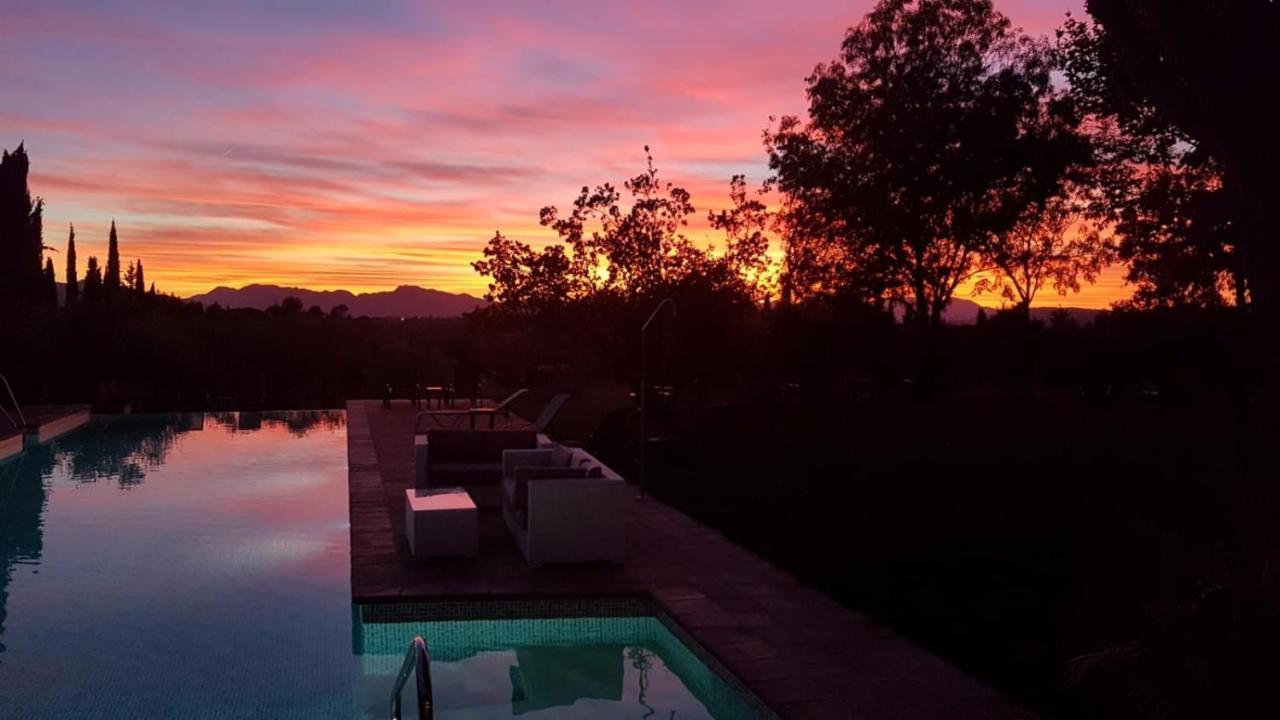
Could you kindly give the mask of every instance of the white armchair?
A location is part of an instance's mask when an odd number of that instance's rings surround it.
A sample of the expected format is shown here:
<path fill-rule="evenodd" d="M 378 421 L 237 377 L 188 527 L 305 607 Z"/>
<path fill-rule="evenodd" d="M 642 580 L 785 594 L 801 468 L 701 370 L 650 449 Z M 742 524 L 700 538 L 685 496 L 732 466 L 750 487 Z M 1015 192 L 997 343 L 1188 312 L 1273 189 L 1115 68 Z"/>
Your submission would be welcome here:
<path fill-rule="evenodd" d="M 630 492 L 625 480 L 584 450 L 557 446 L 551 449 L 510 450 L 503 452 L 503 515 L 510 530 L 529 565 L 597 561 L 622 562 L 624 542 L 623 515 Z"/>

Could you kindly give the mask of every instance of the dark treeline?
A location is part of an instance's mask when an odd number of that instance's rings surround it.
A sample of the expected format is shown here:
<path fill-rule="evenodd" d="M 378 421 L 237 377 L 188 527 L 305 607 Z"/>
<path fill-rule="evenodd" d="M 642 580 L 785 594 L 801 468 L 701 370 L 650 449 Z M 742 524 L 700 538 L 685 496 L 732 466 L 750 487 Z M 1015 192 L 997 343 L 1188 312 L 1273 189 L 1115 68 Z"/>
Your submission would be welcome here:
<path fill-rule="evenodd" d="M 121 308 L 87 306 L 0 311 L 6 339 L 22 350 L 5 357 L 5 369 L 23 402 L 91 402 L 97 410 L 147 412 L 212 409 L 287 409 L 341 407 L 347 398 L 380 397 L 388 383 L 404 398 L 414 383 L 466 385 L 482 379 L 489 394 L 514 385 L 585 391 L 598 383 L 638 384 L 639 325 L 649 309 L 602 303 L 567 308 L 562 315 L 518 322 L 483 312 L 458 320 L 349 318 L 339 310 L 327 314 L 289 303 L 266 311 L 187 305 L 161 297 L 155 304 Z M 674 293 L 680 317 L 656 328 L 650 339 L 650 368 L 653 378 L 701 402 L 772 402 L 781 394 L 838 404 L 871 394 L 895 397 L 974 391 L 1022 394 L 1047 390 L 1105 404 L 1150 396 L 1188 404 L 1210 397 L 1255 404 L 1269 370 L 1244 320 L 1233 309 L 1112 312 L 1082 326 L 1063 313 L 1048 323 L 1025 323 L 1013 313 L 999 314 L 975 326 L 944 327 L 930 343 L 937 358 L 928 389 L 914 372 L 923 341 L 914 331 L 858 304 L 816 300 L 800 306 L 744 310 L 691 290 Z"/>
<path fill-rule="evenodd" d="M 463 331 L 462 321 L 350 319 L 339 308 L 328 314 L 290 302 L 267 311 L 204 308 L 160 296 L 153 304 L 122 307 L 83 305 L 59 310 L 40 306 L 15 313 L 0 312 L 8 337 L 20 351 L 5 358 L 5 370 L 22 402 L 90 402 L 100 412 L 158 412 L 184 410 L 341 408 L 347 398 L 380 397 L 387 382 L 406 396 L 411 382 L 452 382 L 471 353 L 476 339 Z"/>

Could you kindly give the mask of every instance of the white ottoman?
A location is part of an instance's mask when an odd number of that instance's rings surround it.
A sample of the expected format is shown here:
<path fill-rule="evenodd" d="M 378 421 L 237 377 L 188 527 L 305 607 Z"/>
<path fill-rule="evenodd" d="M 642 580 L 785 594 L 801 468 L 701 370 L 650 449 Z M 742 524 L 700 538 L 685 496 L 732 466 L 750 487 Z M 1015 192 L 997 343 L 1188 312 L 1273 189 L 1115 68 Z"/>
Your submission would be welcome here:
<path fill-rule="evenodd" d="M 478 549 L 477 509 L 469 494 L 461 488 L 422 490 L 406 489 L 405 510 L 406 534 L 411 551 L 415 557 L 458 556 L 477 556 Z"/>

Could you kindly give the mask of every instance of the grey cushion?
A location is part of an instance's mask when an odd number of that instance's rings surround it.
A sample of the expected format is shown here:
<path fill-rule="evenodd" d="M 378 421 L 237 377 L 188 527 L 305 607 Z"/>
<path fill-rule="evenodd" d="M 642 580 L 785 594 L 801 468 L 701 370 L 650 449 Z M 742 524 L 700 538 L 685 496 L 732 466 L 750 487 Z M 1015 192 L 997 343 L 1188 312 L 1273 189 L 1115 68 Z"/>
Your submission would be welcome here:
<path fill-rule="evenodd" d="M 427 482 L 432 487 L 466 486 L 475 484 L 494 485 L 498 484 L 502 478 L 502 462 L 438 462 L 429 464 L 427 470 Z"/>

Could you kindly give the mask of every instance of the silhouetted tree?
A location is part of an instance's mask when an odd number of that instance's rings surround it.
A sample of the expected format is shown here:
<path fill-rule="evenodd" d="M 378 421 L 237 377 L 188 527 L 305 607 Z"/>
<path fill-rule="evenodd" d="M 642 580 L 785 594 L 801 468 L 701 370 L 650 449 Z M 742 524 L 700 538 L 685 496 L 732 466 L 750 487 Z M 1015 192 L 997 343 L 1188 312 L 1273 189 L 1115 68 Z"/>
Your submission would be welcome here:
<path fill-rule="evenodd" d="M 281 302 L 280 306 L 280 311 L 285 314 L 298 314 L 302 312 L 304 307 L 303 303 L 300 298 L 293 296 L 286 296 Z"/>
<path fill-rule="evenodd" d="M 765 138 L 772 168 L 800 221 L 793 223 L 816 245 L 836 244 L 847 283 L 873 300 L 911 301 L 911 315 L 920 323 L 936 326 L 956 287 L 972 274 L 984 244 L 1011 228 L 1030 206 L 1057 195 L 1071 168 L 1087 160 L 1087 143 L 1079 136 L 1052 81 L 1053 57 L 1047 46 L 1015 31 L 989 0 L 882 0 L 861 23 L 847 32 L 839 59 L 819 66 L 808 79 L 809 118 L 784 117 Z"/>
<path fill-rule="evenodd" d="M 0 158 L 0 300 L 14 300 L 24 302 L 38 302 L 43 300 L 42 277 L 42 221 L 43 201 L 32 197 L 28 183 L 29 159 L 22 143 L 11 153 L 6 150 Z"/>
<path fill-rule="evenodd" d="M 52 258 L 46 258 L 43 274 L 42 293 L 42 299 L 45 303 L 56 307 L 59 303 L 56 276 Z"/>
<path fill-rule="evenodd" d="M 141 259 L 137 259 L 134 280 L 132 287 L 133 290 L 140 298 L 146 294 L 146 288 L 143 264 Z"/>
<path fill-rule="evenodd" d="M 117 232 L 114 219 L 112 220 L 109 233 L 108 253 L 103 282 L 104 294 L 107 299 L 113 299 L 121 288 L 121 272 Z"/>
<path fill-rule="evenodd" d="M 563 245 L 550 245 L 537 252 L 528 245 L 508 238 L 500 232 L 496 232 L 483 251 L 484 259 L 471 263 L 478 273 L 491 279 L 485 299 L 496 304 L 503 312 L 517 316 L 529 316 L 546 311 L 567 302 L 585 297 L 587 286 L 580 279 Z"/>
<path fill-rule="evenodd" d="M 733 281 L 729 262 L 723 256 L 715 257 L 695 246 L 682 232 L 695 210 L 688 190 L 661 180 L 646 145 L 646 170 L 623 183 L 631 199 L 631 208 L 620 207 L 621 193 L 607 182 L 591 190 L 584 187 L 567 215 L 561 214 L 555 206 L 544 207 L 540 214 L 540 224 L 553 229 L 570 250 L 568 255 L 574 280 L 585 292 L 605 291 L 626 298 L 647 296 L 682 282 L 695 274 L 725 282 Z"/>
<path fill-rule="evenodd" d="M 77 301 L 79 296 L 79 284 L 75 243 L 74 225 L 70 226 L 66 255 L 66 272 L 65 279 L 66 283 L 65 296 L 65 301 L 68 306 Z"/>
<path fill-rule="evenodd" d="M 553 206 L 542 208 L 539 223 L 554 230 L 562 242 L 538 251 L 497 231 L 484 250 L 484 259 L 472 263 L 475 271 L 492 279 L 486 297 L 505 312 L 529 315 L 572 301 L 609 296 L 625 303 L 666 293 L 685 284 L 703 285 L 739 298 L 752 297 L 752 273 L 766 266 L 767 242 L 758 230 L 762 210 L 747 200 L 744 180 L 731 184 L 736 209 L 722 219 L 728 236 L 726 252 L 718 253 L 698 247 L 681 232 L 695 210 L 687 190 L 661 180 L 646 145 L 646 170 L 623 184 L 632 200 L 630 207 L 621 206 L 622 194 L 610 183 L 583 189 L 566 215 Z"/>
<path fill-rule="evenodd" d="M 1183 164 L 1150 170 L 1139 185 L 1139 194 L 1135 201 L 1117 211 L 1115 230 L 1118 237 L 1120 258 L 1128 264 L 1127 278 L 1136 288 L 1131 304 L 1140 307 L 1164 307 L 1185 305 L 1208 307 L 1223 305 L 1230 299 L 1241 308 L 1249 303 L 1249 284 L 1238 248 L 1239 228 L 1232 220 L 1232 208 L 1217 176 L 1206 169 Z"/>
<path fill-rule="evenodd" d="M 768 256 L 769 244 L 768 231 L 776 225 L 776 218 L 762 198 L 768 191 L 768 186 L 761 188 L 757 197 L 748 197 L 745 175 L 734 175 L 730 181 L 730 198 L 733 206 L 727 210 L 708 213 L 708 219 L 712 227 L 722 230 L 725 234 L 726 244 L 723 254 L 733 274 L 746 280 L 752 293 L 758 300 L 767 301 L 771 293 L 775 278 L 771 272 L 771 264 Z"/>
<path fill-rule="evenodd" d="M 870 271 L 877 261 L 874 257 L 853 257 L 854 248 L 840 242 L 835 230 L 828 224 L 818 203 L 806 203 L 794 195 L 783 199 L 782 208 L 775 216 L 775 225 L 782 240 L 783 258 L 778 280 L 780 303 L 784 306 L 811 298 L 841 295 L 877 305 L 885 293 L 884 273 Z M 855 264 L 860 272 L 850 273 L 848 268 Z"/>
<path fill-rule="evenodd" d="M 747 351 L 737 344 L 745 317 L 755 308 L 763 278 L 757 269 L 767 267 L 762 220 L 767 214 L 746 193 L 744 180 L 730 183 L 735 207 L 721 220 L 727 236 L 726 248 L 701 247 L 685 236 L 684 229 L 695 208 L 687 190 L 661 179 L 646 146 L 646 170 L 624 183 L 622 192 L 609 183 L 583 188 L 566 213 L 550 206 L 541 209 L 540 224 L 555 231 L 561 240 L 538 250 L 496 232 L 473 267 L 491 280 L 486 298 L 493 303 L 473 319 L 489 328 L 484 334 L 509 331 L 524 344 L 511 358 L 528 369 L 538 366 L 589 366 L 623 380 L 634 380 L 639 344 L 638 329 L 660 299 L 671 297 L 681 309 L 679 325 L 664 324 L 664 329 L 685 337 L 656 345 L 682 355 L 662 361 L 667 368 L 679 368 L 681 378 L 669 377 L 666 382 L 705 386 L 706 378 L 723 375 L 729 358 L 742 356 Z"/>
<path fill-rule="evenodd" d="M 1115 105 L 1128 108 L 1128 116 L 1147 117 L 1170 125 L 1193 140 L 1197 150 L 1212 159 L 1221 179 L 1242 257 L 1250 298 L 1272 316 L 1280 313 L 1280 247 L 1274 239 L 1273 204 L 1280 191 L 1276 168 L 1280 163 L 1280 137 L 1275 130 L 1274 114 L 1259 107 L 1259 98 L 1274 94 L 1280 69 L 1276 46 L 1280 36 L 1280 7 L 1270 2 L 1205 3 L 1194 0 L 1088 0 L 1086 7 L 1101 26 L 1098 57 L 1104 71 L 1098 91 Z"/>
<path fill-rule="evenodd" d="M 44 203 L 42 199 L 37 198 L 29 217 L 27 247 L 26 256 L 34 256 L 34 267 L 36 272 L 28 277 L 28 296 L 42 303 L 46 298 L 41 269 L 43 264 L 42 257 L 45 246 L 43 242 L 43 213 Z M 24 260 L 24 264 L 29 261 Z"/>
<path fill-rule="evenodd" d="M 131 291 L 136 287 L 136 277 L 137 273 L 136 264 L 131 261 L 126 267 L 122 277 L 121 288 Z"/>
<path fill-rule="evenodd" d="M 1075 111 L 1093 138 L 1094 168 L 1089 196 L 1089 214 L 1094 220 L 1112 227 L 1119 258 L 1126 262 L 1128 280 L 1137 288 L 1129 304 L 1139 307 L 1218 306 L 1230 299 L 1243 308 L 1249 301 L 1248 281 L 1238 246 L 1238 224 L 1232 220 L 1236 210 L 1224 191 L 1222 175 L 1205 145 L 1170 123 L 1156 107 L 1141 99 L 1122 68 L 1116 49 L 1103 31 L 1092 23 L 1070 18 L 1058 32 L 1060 55 Z"/>
<path fill-rule="evenodd" d="M 87 264 L 82 298 L 85 304 L 97 304 L 103 302 L 103 280 L 96 256 L 89 256 Z"/>
<path fill-rule="evenodd" d="M 1029 318 L 1031 305 L 1040 289 L 1047 283 L 1060 295 L 1079 291 L 1081 281 L 1093 282 L 1101 270 L 1113 256 L 1110 245 L 1096 228 L 1082 220 L 1082 212 L 1074 200 L 1057 196 L 1045 202 L 1031 205 L 1015 225 L 1007 231 L 996 236 L 982 252 L 982 257 L 991 274 L 975 283 L 975 293 L 997 292 L 1014 304 L 1024 318 Z"/>

